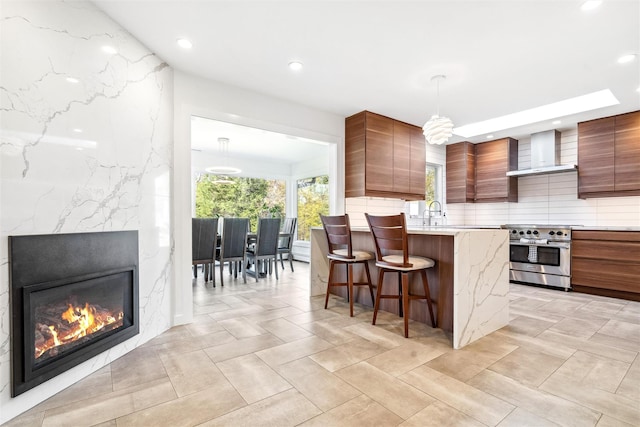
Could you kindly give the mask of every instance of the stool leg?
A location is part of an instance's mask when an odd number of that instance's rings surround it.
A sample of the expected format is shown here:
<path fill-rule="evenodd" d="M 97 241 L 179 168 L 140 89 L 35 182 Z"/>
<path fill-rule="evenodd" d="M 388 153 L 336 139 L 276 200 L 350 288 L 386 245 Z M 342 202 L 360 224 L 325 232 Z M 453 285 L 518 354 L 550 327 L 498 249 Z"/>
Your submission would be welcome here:
<path fill-rule="evenodd" d="M 403 312 L 404 322 L 404 330 L 405 338 L 408 338 L 409 316 L 410 312 L 409 299 L 408 276 L 409 274 L 405 273 L 401 275 L 402 277 L 402 300 L 404 308 L 404 314 Z"/>
<path fill-rule="evenodd" d="M 331 284 L 333 279 L 334 267 L 334 261 L 330 259 L 330 265 L 329 274 L 326 293 L 325 304 L 324 308 L 327 309 L 328 302 Z M 256 270 L 256 274 L 257 276 L 257 272 Z"/>
<path fill-rule="evenodd" d="M 430 315 L 432 326 L 433 328 L 437 328 L 433 310 L 428 283 L 427 275 L 425 270 L 422 270 L 421 273 L 423 284 L 426 299 Z"/>
<path fill-rule="evenodd" d="M 372 325 L 375 325 L 377 316 L 377 314 L 379 307 L 380 299 L 384 277 L 384 269 L 380 267 L 379 272 L 378 282 L 375 301 L 374 306 L 374 311 L 373 316 Z"/>
<path fill-rule="evenodd" d="M 399 317 L 403 317 L 404 310 L 403 308 L 404 306 L 402 297 L 403 293 L 402 290 L 402 280 L 403 274 L 400 272 L 398 272 L 398 290 L 399 310 Z"/>
<path fill-rule="evenodd" d="M 347 275 L 348 289 L 348 293 L 350 308 L 350 317 L 353 317 L 353 264 L 348 262 L 347 267 Z"/>
<path fill-rule="evenodd" d="M 375 301 L 373 293 L 373 287 L 372 285 L 370 273 L 368 265 L 368 261 L 364 261 L 364 265 L 369 288 L 370 294 L 372 301 L 372 307 L 375 303 Z"/>

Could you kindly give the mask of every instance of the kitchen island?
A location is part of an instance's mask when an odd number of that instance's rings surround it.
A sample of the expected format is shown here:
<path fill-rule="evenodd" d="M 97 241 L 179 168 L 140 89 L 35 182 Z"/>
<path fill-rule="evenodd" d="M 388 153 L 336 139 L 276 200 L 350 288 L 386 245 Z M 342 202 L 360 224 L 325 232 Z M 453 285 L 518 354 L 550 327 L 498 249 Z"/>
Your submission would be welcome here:
<path fill-rule="evenodd" d="M 445 331 L 451 339 L 453 347 L 458 349 L 508 324 L 509 256 L 509 238 L 508 231 L 495 228 L 443 227 L 408 228 L 410 254 L 435 259 L 436 265 L 427 272 L 432 300 L 436 314 L 437 327 Z M 311 295 L 325 295 L 328 276 L 327 243 L 323 228 L 314 228 L 311 233 Z M 354 249 L 376 252 L 370 230 L 366 228 L 352 228 L 352 239 Z M 430 324 L 426 302 L 422 300 L 413 300 L 410 309 L 410 319 Z M 372 307 L 372 302 L 367 289 L 354 289 L 354 302 Z M 380 309 L 398 314 L 398 302 L 394 300 L 381 300 Z M 422 294 L 419 275 L 411 275 L 410 293 Z M 385 293 L 389 293 L 397 280 L 397 276 L 388 273 L 385 277 Z M 377 286 L 378 272 L 374 261 L 369 261 L 373 285 Z M 331 292 L 346 298 L 346 290 L 341 288 Z M 354 273 L 359 276 L 361 269 L 356 267 Z M 364 280 L 364 277 L 354 277 L 355 281 Z M 339 268 L 340 274 L 344 274 L 344 268 Z"/>

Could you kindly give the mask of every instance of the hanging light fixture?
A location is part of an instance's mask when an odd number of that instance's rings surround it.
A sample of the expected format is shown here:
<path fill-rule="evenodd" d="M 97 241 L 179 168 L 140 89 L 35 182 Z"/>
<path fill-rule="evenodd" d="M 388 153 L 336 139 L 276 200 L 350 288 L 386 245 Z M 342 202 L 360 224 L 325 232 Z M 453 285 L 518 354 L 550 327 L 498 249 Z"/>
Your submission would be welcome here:
<path fill-rule="evenodd" d="M 437 86 L 437 114 L 433 115 L 429 121 L 423 126 L 423 133 L 427 141 L 431 144 L 441 145 L 447 141 L 453 134 L 453 129 L 454 125 L 450 119 L 446 117 L 441 117 L 439 111 L 439 86 L 440 80 L 446 79 L 446 75 L 436 75 L 431 78 L 431 81 L 436 80 Z"/>
<path fill-rule="evenodd" d="M 222 175 L 223 177 L 214 181 L 214 183 L 223 184 L 229 184 L 234 182 L 228 178 L 228 175 L 237 174 L 241 173 L 241 169 L 234 167 L 228 165 L 228 150 L 229 138 L 220 137 L 218 140 L 219 147 L 218 148 L 222 158 L 222 165 L 216 166 L 212 166 L 205 169 L 208 173 L 216 175 Z"/>

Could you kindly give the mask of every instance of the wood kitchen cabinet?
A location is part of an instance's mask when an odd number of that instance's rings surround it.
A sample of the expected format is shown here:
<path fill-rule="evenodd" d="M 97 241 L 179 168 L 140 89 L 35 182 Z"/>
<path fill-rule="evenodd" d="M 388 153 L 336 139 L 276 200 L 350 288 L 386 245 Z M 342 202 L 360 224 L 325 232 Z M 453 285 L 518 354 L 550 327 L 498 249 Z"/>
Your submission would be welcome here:
<path fill-rule="evenodd" d="M 625 196 L 640 195 L 640 111 L 578 123 L 578 198 Z"/>
<path fill-rule="evenodd" d="M 420 128 L 374 113 L 364 111 L 345 119 L 345 197 L 355 197 L 366 196 L 396 198 L 408 200 L 424 200 L 426 164 L 425 153 L 425 141 Z"/>
<path fill-rule="evenodd" d="M 476 144 L 475 149 L 476 170 L 475 171 L 475 202 L 517 202 L 518 198 L 518 184 L 517 177 L 507 177 L 506 172 L 518 169 L 518 141 L 512 138 L 504 138 L 502 139 Z"/>
<path fill-rule="evenodd" d="M 475 201 L 475 145 L 467 141 L 459 143 L 453 144 L 446 146 L 446 199 L 447 203 L 470 203 Z"/>
<path fill-rule="evenodd" d="M 571 262 L 571 281 L 574 292 L 575 291 L 640 301 L 640 249 L 640 232 L 636 231 L 573 230 L 572 235 Z"/>

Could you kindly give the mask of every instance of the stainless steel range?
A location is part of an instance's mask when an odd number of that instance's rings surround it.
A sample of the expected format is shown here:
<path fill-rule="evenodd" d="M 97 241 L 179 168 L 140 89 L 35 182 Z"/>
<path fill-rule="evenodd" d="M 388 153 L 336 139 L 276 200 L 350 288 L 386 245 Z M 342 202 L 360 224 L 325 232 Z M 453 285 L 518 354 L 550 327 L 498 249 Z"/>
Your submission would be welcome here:
<path fill-rule="evenodd" d="M 510 281 L 520 283 L 542 285 L 561 288 L 567 291 L 571 288 L 571 227 L 566 225 L 520 225 L 508 224 L 501 227 L 509 230 L 510 238 Z"/>

